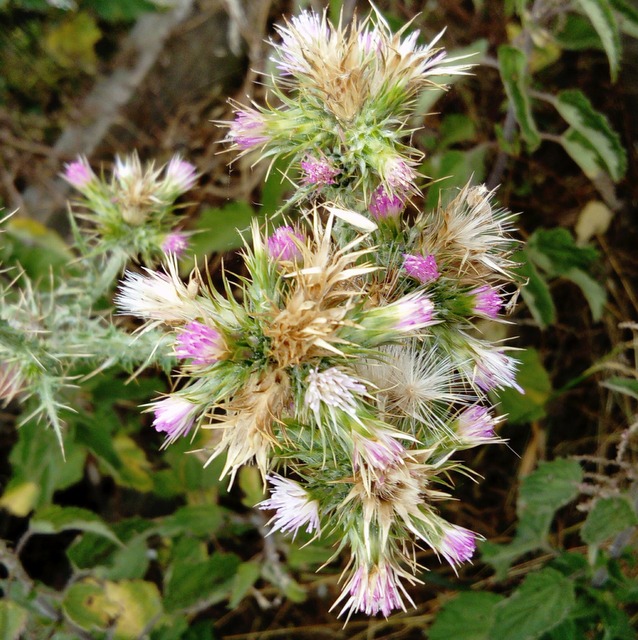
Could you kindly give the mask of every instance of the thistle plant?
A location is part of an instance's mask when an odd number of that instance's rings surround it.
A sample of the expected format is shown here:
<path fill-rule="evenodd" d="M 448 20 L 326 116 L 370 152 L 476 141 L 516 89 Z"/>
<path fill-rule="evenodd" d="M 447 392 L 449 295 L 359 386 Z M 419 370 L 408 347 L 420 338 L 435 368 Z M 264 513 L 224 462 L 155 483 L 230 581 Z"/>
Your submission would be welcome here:
<path fill-rule="evenodd" d="M 496 207 L 486 187 L 466 185 L 448 204 L 433 211 L 416 211 L 411 202 L 419 196 L 418 152 L 409 146 L 408 123 L 419 91 L 438 86 L 436 76 L 467 73 L 468 68 L 435 46 L 441 35 L 427 46 L 417 45 L 418 33 L 407 26 L 394 35 L 378 13 L 347 26 L 331 24 L 326 17 L 308 10 L 279 28 L 274 60 L 281 74 L 273 81 L 271 106 L 234 104 L 235 118 L 228 126 L 228 141 L 240 154 L 255 153 L 258 161 L 286 157 L 302 178 L 279 215 L 261 229 L 255 221 L 244 250 L 245 276 L 224 275 L 220 292 L 196 270 L 185 284 L 170 260 L 162 271 L 126 274 L 115 300 L 121 311 L 142 318 L 148 327 L 163 327 L 173 343 L 173 355 L 180 361 L 173 391 L 150 404 L 155 429 L 166 434 L 166 445 L 201 430 L 211 431 L 203 451 L 207 464 L 223 456 L 222 476 L 232 483 L 242 465 L 256 465 L 271 496 L 257 506 L 271 513 L 271 531 L 336 536 L 335 556 L 344 550 L 349 555 L 335 607 L 348 618 L 354 612 L 386 615 L 413 602 L 405 585 L 419 583 L 419 550 L 430 549 L 455 569 L 472 557 L 479 534 L 443 519 L 437 504 L 449 498 L 455 473 L 473 475 L 454 455 L 461 450 L 501 441 L 496 432 L 498 421 L 488 393 L 516 385 L 516 362 L 505 347 L 482 337 L 476 321 L 499 321 L 508 295 L 516 289 L 510 232 L 513 215 Z"/>
<path fill-rule="evenodd" d="M 0 276 L 0 401 L 7 403 L 14 398 L 22 400 L 28 406 L 23 423 L 34 417 L 43 418 L 55 431 L 61 448 L 63 444 L 63 412 L 72 410 L 74 389 L 83 376 L 95 370 L 116 366 L 130 371 L 153 362 L 169 370 L 173 362 L 164 334 L 151 332 L 132 338 L 126 330 L 110 321 L 108 313 L 99 310 L 128 262 L 134 260 L 152 266 L 162 256 L 170 255 L 174 261 L 185 250 L 187 239 L 184 233 L 174 230 L 180 219 L 174 212 L 176 199 L 193 186 L 196 178 L 195 168 L 177 156 L 159 170 L 151 163 L 144 167 L 136 155 L 125 158 L 117 158 L 111 180 L 96 175 L 84 157 L 66 165 L 63 177 L 82 194 L 71 220 L 77 253 L 69 255 L 70 263 L 63 273 L 52 275 L 47 283 L 35 281 L 18 267 L 6 269 Z M 81 232 L 77 224 L 78 219 L 90 222 Z"/>

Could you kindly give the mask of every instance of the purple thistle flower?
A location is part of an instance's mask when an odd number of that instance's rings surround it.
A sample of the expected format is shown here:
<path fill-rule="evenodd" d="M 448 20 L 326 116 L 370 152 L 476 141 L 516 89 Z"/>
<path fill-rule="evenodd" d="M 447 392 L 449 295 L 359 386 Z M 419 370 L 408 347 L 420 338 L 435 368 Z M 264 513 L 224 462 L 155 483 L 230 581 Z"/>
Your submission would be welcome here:
<path fill-rule="evenodd" d="M 494 320 L 498 315 L 502 306 L 502 300 L 496 289 L 487 284 L 471 290 L 469 294 L 474 296 L 474 304 L 473 311 L 477 314 Z"/>
<path fill-rule="evenodd" d="M 369 210 L 375 220 L 397 217 L 402 213 L 405 207 L 405 203 L 402 198 L 395 194 L 388 194 L 382 184 L 372 194 L 369 206 Z"/>
<path fill-rule="evenodd" d="M 305 532 L 310 533 L 315 532 L 320 533 L 320 523 L 318 511 L 318 501 L 310 499 L 309 495 L 300 484 L 292 480 L 276 475 L 270 475 L 266 477 L 272 486 L 270 490 L 270 498 L 261 502 L 257 506 L 263 510 L 273 510 L 277 512 L 270 521 L 272 525 L 271 533 L 278 531 L 285 533 L 293 531 L 293 540 L 299 529 L 306 525 Z"/>
<path fill-rule="evenodd" d="M 458 415 L 456 426 L 457 432 L 461 440 L 469 444 L 474 445 L 493 441 L 497 438 L 494 430 L 495 420 L 491 415 L 487 408 L 479 405 L 475 405 L 466 409 Z"/>
<path fill-rule="evenodd" d="M 193 321 L 184 326 L 183 330 L 177 337 L 175 345 L 175 353 L 178 358 L 183 359 L 192 359 L 192 363 L 196 365 L 205 366 L 213 364 L 219 360 L 224 348 L 222 337 L 217 330 L 199 322 Z"/>
<path fill-rule="evenodd" d="M 81 191 L 85 189 L 96 177 L 88 163 L 85 157 L 79 157 L 76 161 L 65 164 L 65 169 L 63 177 L 71 186 Z"/>
<path fill-rule="evenodd" d="M 337 605 L 340 601 L 349 596 L 338 616 L 348 612 L 348 619 L 353 612 L 362 612 L 369 616 L 380 613 L 387 618 L 394 609 L 406 610 L 403 600 L 403 595 L 413 604 L 398 577 L 400 570 L 387 560 L 382 559 L 378 564 L 370 567 L 366 564 L 362 564 L 358 567 L 344 587 L 342 593 L 333 606 Z"/>
<path fill-rule="evenodd" d="M 500 350 L 488 349 L 482 349 L 476 354 L 475 361 L 475 373 L 474 380 L 477 386 L 484 391 L 490 391 L 507 387 L 515 388 L 519 393 L 524 394 L 524 390 L 516 383 L 516 372 L 518 363 L 519 362 L 507 356 Z"/>
<path fill-rule="evenodd" d="M 167 438 L 170 442 L 181 436 L 186 436 L 191 429 L 194 423 L 198 406 L 181 397 L 174 394 L 154 403 L 153 408 L 155 418 L 153 422 L 153 427 L 159 432 L 163 432 L 167 434 Z"/>
<path fill-rule="evenodd" d="M 274 233 L 267 239 L 268 252 L 272 258 L 282 261 L 291 261 L 301 257 L 301 253 L 300 249 L 296 243 L 295 239 L 303 243 L 305 239 L 303 235 L 295 230 L 290 226 L 283 226 L 276 229 Z"/>
<path fill-rule="evenodd" d="M 407 274 L 425 284 L 437 280 L 440 276 L 437 263 L 433 255 L 425 255 L 403 254 L 404 262 L 403 267 Z"/>
<path fill-rule="evenodd" d="M 397 330 L 408 330 L 421 328 L 433 324 L 434 312 L 434 304 L 427 295 L 420 293 L 420 294 L 409 296 L 402 299 L 397 304 L 399 315 L 399 320 L 396 326 Z"/>
<path fill-rule="evenodd" d="M 263 115 L 256 110 L 250 109 L 237 111 L 235 119 L 230 125 L 229 138 L 241 149 L 245 150 L 262 145 L 269 141 L 270 139 L 266 132 L 266 125 Z"/>
<path fill-rule="evenodd" d="M 354 464 L 356 470 L 359 466 L 361 461 L 365 461 L 367 465 L 375 469 L 382 471 L 403 461 L 405 449 L 401 443 L 388 432 L 377 430 L 369 437 L 365 437 L 353 432 L 354 450 Z"/>
<path fill-rule="evenodd" d="M 197 179 L 197 171 L 195 166 L 178 156 L 174 156 L 167 166 L 164 179 L 169 189 L 170 190 L 181 194 L 191 189 L 194 185 Z"/>
<path fill-rule="evenodd" d="M 165 254 L 174 254 L 177 258 L 181 257 L 188 247 L 188 240 L 186 234 L 177 231 L 167 234 L 161 246 L 162 250 Z"/>
<path fill-rule="evenodd" d="M 476 548 L 476 534 L 468 529 L 455 525 L 447 525 L 443 533 L 443 536 L 439 543 L 436 547 L 436 551 L 442 555 L 449 563 L 453 568 L 472 558 Z"/>
<path fill-rule="evenodd" d="M 416 173 L 408 163 L 400 157 L 391 157 L 384 162 L 382 174 L 388 187 L 394 192 L 407 192 L 415 190 L 414 184 L 416 179 Z"/>
<path fill-rule="evenodd" d="M 301 167 L 304 172 L 303 183 L 306 185 L 312 185 L 316 186 L 331 185 L 336 183 L 335 176 L 339 174 L 339 170 L 334 167 L 326 157 L 317 158 L 308 154 L 301 162 Z"/>

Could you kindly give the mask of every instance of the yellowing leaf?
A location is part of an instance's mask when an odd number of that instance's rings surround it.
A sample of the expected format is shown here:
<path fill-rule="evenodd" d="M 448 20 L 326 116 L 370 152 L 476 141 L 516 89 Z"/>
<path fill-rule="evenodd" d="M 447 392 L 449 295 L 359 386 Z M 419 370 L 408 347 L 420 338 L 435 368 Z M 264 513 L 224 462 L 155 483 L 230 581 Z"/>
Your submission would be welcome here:
<path fill-rule="evenodd" d="M 4 508 L 17 517 L 26 517 L 34 507 L 40 491 L 39 486 L 33 482 L 24 482 L 7 490 L 0 499 L 0 507 Z"/>
<path fill-rule="evenodd" d="M 97 59 L 94 47 L 102 35 L 93 18 L 88 13 L 78 12 L 49 30 L 44 39 L 43 45 L 48 54 L 63 68 L 79 68 L 88 73 L 95 73 Z"/>

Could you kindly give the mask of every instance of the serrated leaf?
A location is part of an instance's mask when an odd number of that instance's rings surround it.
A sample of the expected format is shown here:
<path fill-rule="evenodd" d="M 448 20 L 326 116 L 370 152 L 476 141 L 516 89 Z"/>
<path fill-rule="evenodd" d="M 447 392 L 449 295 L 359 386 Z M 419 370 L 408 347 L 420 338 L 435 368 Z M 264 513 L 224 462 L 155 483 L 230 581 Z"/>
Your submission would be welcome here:
<path fill-rule="evenodd" d="M 554 35 L 555 39 L 563 49 L 579 51 L 589 49 L 593 49 L 604 50 L 600 38 L 588 19 L 581 15 L 569 13 L 564 16 L 559 28 Z"/>
<path fill-rule="evenodd" d="M 549 376 L 542 363 L 538 352 L 534 349 L 527 349 L 517 352 L 514 356 L 519 363 L 516 379 L 518 384 L 524 389 L 525 393 L 521 394 L 516 389 L 506 388 L 498 391 L 497 395 L 500 403 L 500 410 L 507 415 L 508 422 L 515 424 L 523 423 L 542 418 L 545 414 L 545 406 L 551 395 L 552 387 Z"/>
<path fill-rule="evenodd" d="M 107 600 L 102 586 L 93 580 L 86 580 L 71 585 L 65 593 L 62 603 L 62 609 L 66 617 L 76 626 L 86 631 L 98 631 L 106 629 L 109 625 L 111 620 L 117 615 L 117 608 Z"/>
<path fill-rule="evenodd" d="M 584 542 L 589 545 L 598 545 L 629 528 L 638 525 L 638 517 L 628 499 L 620 496 L 603 498 L 596 501 L 592 509 L 588 514 L 581 530 L 581 536 Z"/>
<path fill-rule="evenodd" d="M 638 400 L 638 380 L 618 377 L 612 377 L 602 382 L 601 385 L 612 390 L 634 398 Z"/>
<path fill-rule="evenodd" d="M 17 640 L 26 627 L 28 612 L 17 604 L 10 601 L 0 601 L 0 637 L 3 640 Z"/>
<path fill-rule="evenodd" d="M 519 588 L 507 599 L 497 604 L 495 608 L 495 622 L 489 636 L 489 640 L 535 640 L 545 633 L 549 632 L 567 618 L 576 601 L 573 582 L 554 569 L 546 568 L 527 576 Z"/>
<path fill-rule="evenodd" d="M 607 294 L 605 288 L 588 274 L 580 269 L 571 269 L 562 275 L 574 283 L 580 288 L 588 303 L 594 322 L 598 322 L 602 317 L 607 298 Z"/>
<path fill-rule="evenodd" d="M 170 612 L 202 604 L 210 605 L 225 599 L 229 595 L 234 576 L 240 563 L 240 559 L 233 554 L 214 553 L 211 557 L 204 561 L 196 563 L 175 561 L 168 573 L 168 578 L 165 588 L 165 608 Z"/>
<path fill-rule="evenodd" d="M 96 514 L 88 510 L 76 507 L 63 507 L 56 505 L 50 505 L 37 510 L 32 517 L 28 527 L 31 532 L 37 534 L 56 534 L 68 530 L 78 530 L 91 532 L 109 539 L 117 544 L 121 544 L 118 538 L 108 525 Z"/>
<path fill-rule="evenodd" d="M 503 600 L 503 596 L 487 592 L 468 592 L 460 594 L 452 600 L 443 605 L 429 631 L 428 640 L 489 640 L 489 631 L 494 621 L 496 605 Z"/>
<path fill-rule="evenodd" d="M 568 90 L 560 93 L 554 102 L 555 107 L 571 128 L 586 138 L 602 160 L 607 171 L 613 180 L 617 182 L 625 175 L 627 164 L 627 157 L 618 135 L 613 129 L 604 115 L 595 110 L 585 95 L 580 90 Z"/>
<path fill-rule="evenodd" d="M 608 58 L 611 79 L 615 82 L 617 78 L 620 63 L 621 51 L 621 45 L 618 27 L 615 17 L 610 5 L 609 0 L 576 0 L 576 4 L 580 6 L 581 10 L 587 15 L 600 38 Z"/>
<path fill-rule="evenodd" d="M 556 309 L 550 291 L 548 283 L 541 275 L 527 255 L 525 251 L 516 253 L 512 259 L 520 265 L 517 269 L 518 274 L 527 281 L 521 290 L 521 294 L 533 317 L 542 330 L 556 321 Z"/>
<path fill-rule="evenodd" d="M 40 487 L 34 482 L 26 481 L 28 482 L 22 482 L 8 486 L 0 498 L 0 506 L 8 511 L 12 514 L 18 517 L 26 517 L 34 507 L 40 492 Z"/>
<path fill-rule="evenodd" d="M 509 100 L 512 106 L 523 137 L 531 151 L 535 150 L 540 144 L 541 140 L 533 117 L 528 90 L 527 58 L 523 52 L 515 47 L 507 45 L 501 45 L 498 49 L 498 58 L 500 74 Z"/>
<path fill-rule="evenodd" d="M 588 202 L 579 214 L 575 229 L 577 244 L 582 245 L 589 241 L 593 237 L 597 235 L 603 235 L 609 227 L 614 215 L 610 208 L 604 202 L 593 200 Z"/>
<path fill-rule="evenodd" d="M 117 582 L 107 581 L 104 585 L 106 598 L 118 611 L 115 625 L 112 625 L 114 640 L 136 640 L 141 637 L 149 622 L 159 616 L 162 612 L 162 605 L 159 590 L 155 584 L 141 580 L 124 580 Z"/>

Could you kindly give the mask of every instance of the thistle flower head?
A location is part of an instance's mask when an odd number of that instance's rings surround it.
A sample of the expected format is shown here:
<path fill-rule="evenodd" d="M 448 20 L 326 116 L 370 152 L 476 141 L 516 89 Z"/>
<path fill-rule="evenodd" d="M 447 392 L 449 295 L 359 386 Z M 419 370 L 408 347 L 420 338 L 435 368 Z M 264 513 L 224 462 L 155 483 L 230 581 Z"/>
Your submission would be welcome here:
<path fill-rule="evenodd" d="M 396 303 L 396 309 L 399 317 L 396 329 L 402 331 L 414 331 L 424 327 L 431 326 L 435 322 L 434 318 L 435 316 L 434 305 L 432 301 L 426 294 L 420 293 L 405 297 Z"/>
<path fill-rule="evenodd" d="M 307 533 L 320 533 L 319 502 L 311 499 L 308 493 L 298 482 L 273 474 L 266 477 L 271 486 L 270 497 L 257 505 L 261 510 L 275 510 L 276 512 L 270 522 L 272 526 L 270 533 L 278 531 L 285 533 L 292 532 L 293 540 L 299 530 L 304 526 Z"/>
<path fill-rule="evenodd" d="M 243 108 L 236 111 L 234 121 L 229 124 L 230 131 L 227 138 L 232 142 L 240 149 L 246 151 L 263 145 L 269 141 L 270 137 L 267 132 L 265 117 L 260 112 L 253 108 Z"/>
<path fill-rule="evenodd" d="M 335 367 L 320 371 L 313 369 L 309 371 L 306 380 L 306 388 L 305 401 L 313 412 L 318 413 L 322 404 L 327 405 L 333 409 L 338 409 L 354 416 L 357 410 L 357 402 L 354 394 L 362 395 L 366 393 L 366 388 L 362 383 Z"/>
<path fill-rule="evenodd" d="M 464 410 L 457 416 L 456 423 L 456 429 L 458 438 L 464 443 L 470 446 L 497 441 L 498 439 L 494 429 L 497 422 L 486 407 L 479 405 L 474 405 Z"/>
<path fill-rule="evenodd" d="M 178 231 L 173 231 L 165 236 L 164 240 L 162 243 L 162 249 L 166 255 L 172 254 L 179 258 L 184 254 L 188 247 L 188 237 L 185 233 Z"/>
<path fill-rule="evenodd" d="M 225 350 L 224 342 L 222 336 L 216 329 L 197 321 L 192 321 L 184 326 L 178 335 L 175 345 L 175 353 L 178 358 L 183 359 L 191 359 L 193 365 L 208 366 L 215 363 L 224 356 Z"/>
<path fill-rule="evenodd" d="M 474 355 L 474 382 L 480 389 L 486 392 L 509 387 L 515 389 L 523 395 L 524 391 L 516 381 L 516 374 L 518 361 L 506 355 L 501 349 L 487 348 L 477 343 L 473 343 Z"/>
<path fill-rule="evenodd" d="M 179 156 L 174 156 L 166 166 L 163 183 L 164 190 L 169 194 L 175 197 L 188 191 L 195 185 L 198 176 L 196 167 Z"/>
<path fill-rule="evenodd" d="M 323 186 L 332 185 L 336 183 L 335 177 L 339 174 L 339 170 L 324 156 L 316 157 L 312 155 L 307 155 L 301 162 L 301 167 L 303 172 L 303 176 L 302 180 L 305 185 L 316 186 L 318 187 Z"/>
<path fill-rule="evenodd" d="M 348 619 L 354 612 L 361 612 L 367 615 L 376 615 L 380 613 L 387 618 L 393 610 L 401 609 L 405 611 L 404 597 L 413 607 L 414 604 L 401 582 L 401 577 L 413 583 L 418 581 L 401 569 L 399 565 L 387 558 L 382 558 L 379 562 L 371 564 L 365 561 L 360 563 L 344 586 L 341 594 L 332 608 L 336 607 L 341 601 L 346 600 L 338 616 L 346 614 Z"/>
<path fill-rule="evenodd" d="M 435 281 L 440 277 L 436 260 L 433 255 L 427 255 L 403 254 L 404 261 L 403 268 L 409 276 L 425 284 Z"/>
<path fill-rule="evenodd" d="M 398 441 L 402 434 L 385 429 L 373 428 L 365 435 L 355 431 L 352 435 L 354 446 L 354 463 L 355 470 L 367 468 L 375 475 L 379 472 L 385 471 L 390 467 L 401 464 L 407 454 L 406 448 Z"/>
<path fill-rule="evenodd" d="M 490 319 L 495 319 L 498 315 L 502 306 L 502 300 L 497 290 L 489 285 L 483 285 L 470 291 L 470 295 L 474 297 L 473 306 L 474 313 Z"/>
<path fill-rule="evenodd" d="M 146 320 L 169 322 L 181 322 L 200 316 L 201 312 L 188 286 L 183 283 L 179 276 L 175 261 L 168 261 L 167 266 L 167 273 L 158 272 L 145 268 L 146 275 L 139 273 L 127 271 L 114 300 L 121 313 L 136 316 Z"/>
<path fill-rule="evenodd" d="M 469 530 L 459 526 L 446 523 L 442 536 L 436 545 L 436 551 L 446 559 L 453 568 L 455 568 L 464 562 L 469 561 L 472 557 L 476 548 L 476 534 Z"/>
<path fill-rule="evenodd" d="M 170 443 L 182 436 L 187 436 L 193 425 L 198 412 L 198 407 L 191 402 L 180 396 L 174 394 L 156 402 L 151 407 L 155 416 L 153 421 L 153 425 L 156 430 L 167 434 L 167 442 Z"/>
<path fill-rule="evenodd" d="M 65 164 L 65 168 L 62 177 L 72 186 L 80 191 L 83 191 L 94 182 L 97 178 L 93 172 L 85 156 L 80 156 L 73 162 Z"/>
<path fill-rule="evenodd" d="M 306 240 L 303 235 L 290 226 L 280 226 L 267 240 L 267 246 L 269 255 L 274 259 L 280 261 L 293 261 L 301 257 L 301 252 L 297 243 L 302 243 Z"/>
<path fill-rule="evenodd" d="M 382 184 L 372 194 L 369 206 L 369 210 L 374 219 L 377 220 L 388 218 L 395 218 L 401 215 L 405 207 L 405 200 L 396 194 L 388 194 Z"/>

